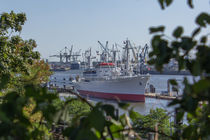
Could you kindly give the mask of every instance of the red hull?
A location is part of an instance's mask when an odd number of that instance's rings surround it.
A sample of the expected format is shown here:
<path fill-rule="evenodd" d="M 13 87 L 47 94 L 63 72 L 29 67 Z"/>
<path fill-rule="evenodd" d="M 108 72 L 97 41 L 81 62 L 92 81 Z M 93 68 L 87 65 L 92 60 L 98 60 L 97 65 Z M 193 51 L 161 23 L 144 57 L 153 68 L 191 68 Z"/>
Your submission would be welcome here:
<path fill-rule="evenodd" d="M 145 95 L 143 94 L 126 94 L 110 93 L 98 92 L 88 91 L 82 90 L 78 90 L 79 93 L 84 96 L 93 97 L 105 99 L 117 100 L 126 101 L 141 102 L 145 102 Z"/>

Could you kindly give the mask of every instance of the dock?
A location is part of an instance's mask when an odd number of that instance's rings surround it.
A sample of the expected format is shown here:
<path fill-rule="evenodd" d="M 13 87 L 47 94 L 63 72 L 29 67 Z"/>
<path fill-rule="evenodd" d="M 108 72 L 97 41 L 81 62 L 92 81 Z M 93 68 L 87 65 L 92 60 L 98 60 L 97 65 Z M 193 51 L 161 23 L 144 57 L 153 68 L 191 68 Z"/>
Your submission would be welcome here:
<path fill-rule="evenodd" d="M 145 97 L 154 98 L 159 99 L 172 100 L 176 99 L 178 97 L 170 96 L 162 95 L 155 93 L 145 93 Z"/>

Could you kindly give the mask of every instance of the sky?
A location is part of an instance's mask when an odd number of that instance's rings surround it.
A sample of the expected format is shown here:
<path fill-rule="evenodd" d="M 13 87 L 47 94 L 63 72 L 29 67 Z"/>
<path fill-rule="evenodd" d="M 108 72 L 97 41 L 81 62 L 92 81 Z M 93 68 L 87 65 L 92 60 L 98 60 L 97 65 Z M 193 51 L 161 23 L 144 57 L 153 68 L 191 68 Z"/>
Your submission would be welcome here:
<path fill-rule="evenodd" d="M 149 33 L 149 27 L 154 26 L 165 25 L 168 36 L 172 36 L 172 32 L 178 24 L 184 27 L 184 34 L 189 35 L 192 31 L 197 26 L 194 22 L 196 16 L 201 12 L 210 12 L 210 0 L 194 0 L 195 9 L 190 9 L 187 4 L 187 0 L 175 0 L 172 5 L 164 10 L 161 10 L 157 0 L 0 0 L 0 13 L 5 12 L 9 12 L 12 10 L 15 12 L 22 12 L 26 13 L 27 21 L 23 27 L 21 34 L 21 37 L 25 39 L 35 39 L 38 45 L 36 49 L 41 53 L 41 57 L 45 59 L 49 58 L 50 55 L 57 54 L 66 46 L 70 48 L 71 45 L 74 45 L 74 51 L 81 49 L 84 51 L 90 47 L 96 50 L 100 49 L 99 45 L 97 42 L 98 40 L 105 44 L 105 41 L 109 41 L 110 45 L 114 43 L 122 44 L 127 38 L 137 45 L 144 46 L 146 43 L 149 44 L 152 37 Z"/>

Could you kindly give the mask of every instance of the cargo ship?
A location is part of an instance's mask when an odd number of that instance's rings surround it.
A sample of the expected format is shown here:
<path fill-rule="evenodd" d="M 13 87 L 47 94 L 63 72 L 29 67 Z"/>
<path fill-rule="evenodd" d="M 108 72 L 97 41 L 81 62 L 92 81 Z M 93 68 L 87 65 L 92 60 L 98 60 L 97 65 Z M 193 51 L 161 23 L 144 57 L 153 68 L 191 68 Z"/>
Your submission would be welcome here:
<path fill-rule="evenodd" d="M 113 63 L 101 63 L 93 70 L 85 71 L 83 74 L 84 77 L 79 80 L 75 83 L 75 87 L 79 93 L 83 96 L 90 97 L 94 97 L 98 98 L 115 100 L 124 101 L 144 102 L 145 100 L 145 95 L 144 95 L 147 82 L 149 79 L 149 75 L 121 75 L 121 72 L 116 70 Z"/>

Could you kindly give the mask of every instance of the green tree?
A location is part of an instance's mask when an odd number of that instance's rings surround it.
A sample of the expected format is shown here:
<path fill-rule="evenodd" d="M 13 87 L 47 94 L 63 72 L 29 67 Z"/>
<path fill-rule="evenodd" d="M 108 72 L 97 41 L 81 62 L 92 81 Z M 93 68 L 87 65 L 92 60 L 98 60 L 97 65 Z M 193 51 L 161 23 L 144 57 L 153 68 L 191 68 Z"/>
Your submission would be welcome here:
<path fill-rule="evenodd" d="M 209 61 L 210 57 L 210 46 L 206 43 L 208 43 L 208 34 L 204 34 L 201 32 L 208 29 L 210 22 L 210 17 L 209 13 L 202 12 L 196 17 L 195 22 L 198 26 L 193 30 L 191 35 L 183 35 L 184 31 L 183 27 L 179 26 L 172 32 L 173 39 L 169 41 L 168 37 L 164 33 L 165 26 L 153 27 L 150 28 L 150 33 L 154 34 L 151 42 L 153 51 L 149 53 L 150 59 L 149 63 L 155 65 L 156 69 L 160 71 L 162 70 L 163 65 L 168 63 L 170 59 L 174 59 L 178 62 L 179 70 L 185 69 L 190 71 L 191 74 L 194 78 L 193 83 L 189 83 L 189 82 L 185 77 L 183 84 L 185 87 L 183 91 L 183 96 L 179 99 L 173 101 L 168 105 L 179 105 L 176 108 L 177 116 L 176 114 L 177 130 L 174 135 L 174 139 L 208 139 L 210 136 L 209 129 L 210 131 L 210 103 L 210 65 Z M 183 118 L 185 113 L 187 113 L 187 117 L 189 124 L 184 129 L 180 128 L 179 124 Z M 168 7 L 174 0 L 159 0 L 159 5 L 160 3 L 162 9 Z M 192 0 L 187 0 L 188 4 L 190 8 L 194 8 Z M 172 79 L 171 84 L 175 86 L 178 83 Z M 194 57 L 188 57 L 192 54 L 192 50 L 196 52 Z M 197 77 L 200 80 L 196 80 Z"/>
<path fill-rule="evenodd" d="M 160 133 L 159 138 L 161 140 L 165 139 L 169 139 L 171 134 L 170 134 L 173 128 L 172 123 L 171 125 L 169 121 L 170 117 L 169 114 L 164 110 L 160 108 L 156 108 L 155 110 L 151 109 L 149 114 L 147 115 L 142 115 L 137 112 L 135 112 L 132 110 L 129 111 L 129 115 L 133 124 L 134 125 L 132 125 L 142 138 L 148 138 L 148 134 L 151 132 L 155 133 L 155 127 L 157 124 L 158 129 L 158 133 Z"/>
<path fill-rule="evenodd" d="M 46 64 L 41 61 L 40 60 L 40 54 L 36 51 L 33 50 L 37 46 L 35 41 L 31 39 L 27 40 L 23 40 L 18 34 L 19 32 L 19 35 L 26 20 L 26 17 L 24 13 L 19 13 L 17 14 L 12 11 L 11 13 L 2 13 L 0 19 L 0 74 L 0 90 L 1 92 L 6 91 L 5 89 L 9 90 L 11 88 L 17 88 L 17 86 L 20 90 L 21 83 L 26 82 L 32 81 L 35 83 L 34 81 L 40 81 L 41 79 L 46 82 L 46 81 L 50 74 L 49 69 Z M 23 76 L 28 77 L 24 80 Z M 42 73 L 41 77 L 40 73 Z M 30 78 L 31 76 L 31 80 L 29 80 Z"/>
<path fill-rule="evenodd" d="M 54 94 L 49 94 L 46 89 L 40 86 L 41 82 L 46 82 L 49 75 L 49 68 L 44 62 L 40 60 L 39 53 L 33 50 L 36 46 L 36 42 L 32 39 L 24 40 L 20 37 L 20 33 L 24 24 L 26 20 L 26 17 L 24 13 L 19 13 L 17 14 L 13 12 L 7 13 L 2 13 L 0 19 L 0 90 L 1 94 L 0 109 L 0 139 L 43 139 L 49 131 L 48 126 L 41 123 L 45 120 L 50 124 L 53 120 L 52 115 L 56 112 L 55 108 L 52 103 L 53 100 L 59 98 Z M 34 117 L 36 118 L 34 122 Z"/>

